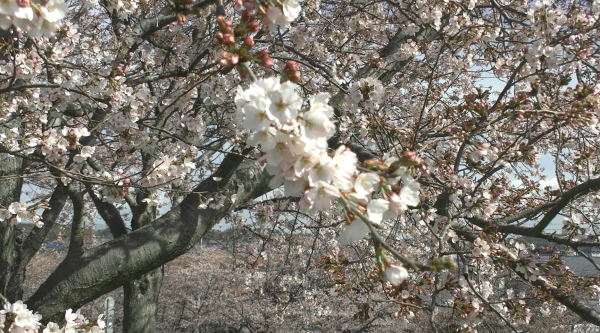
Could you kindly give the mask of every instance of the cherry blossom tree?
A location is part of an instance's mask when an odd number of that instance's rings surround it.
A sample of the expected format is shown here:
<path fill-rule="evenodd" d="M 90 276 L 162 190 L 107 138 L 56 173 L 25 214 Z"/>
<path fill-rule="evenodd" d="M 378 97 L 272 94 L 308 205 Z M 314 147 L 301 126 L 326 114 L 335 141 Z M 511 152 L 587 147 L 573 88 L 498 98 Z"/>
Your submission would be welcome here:
<path fill-rule="evenodd" d="M 583 248 L 600 246 L 596 220 L 599 213 L 598 142 L 599 83 L 598 44 L 600 1 L 539 1 L 501 0 L 439 1 L 320 1 L 316 0 L 168 1 L 107 0 L 103 1 L 19 1 L 0 4 L 3 38 L 0 72 L 0 235 L 2 241 L 0 291 L 6 304 L 4 330 L 35 325 L 65 318 L 67 325 L 90 323 L 66 310 L 77 308 L 123 285 L 125 332 L 153 332 L 162 277 L 161 266 L 189 251 L 210 229 L 221 222 L 259 237 L 248 253 L 256 263 L 282 251 L 321 254 L 304 260 L 330 279 L 330 296 L 361 294 L 356 320 L 369 320 L 375 302 L 390 302 L 397 308 L 391 314 L 400 321 L 426 314 L 433 330 L 473 331 L 492 316 L 513 332 L 524 329 L 534 315 L 534 307 L 561 307 L 593 325 L 600 325 L 600 314 L 591 307 L 590 299 L 597 296 L 599 278 L 581 276 L 566 267 L 554 247 L 573 250 L 599 268 Z M 56 224 L 69 224 L 69 247 L 65 258 L 34 294 L 22 303 L 25 268 Z M 115 239 L 97 246 L 85 245 L 86 228 L 100 218 L 108 225 Z M 550 246 L 535 252 L 523 237 L 549 242 Z M 21 235 L 20 221 L 31 220 L 37 227 Z M 303 242 L 307 230 L 312 230 L 313 242 Z M 551 230 L 562 222 L 560 234 Z"/>

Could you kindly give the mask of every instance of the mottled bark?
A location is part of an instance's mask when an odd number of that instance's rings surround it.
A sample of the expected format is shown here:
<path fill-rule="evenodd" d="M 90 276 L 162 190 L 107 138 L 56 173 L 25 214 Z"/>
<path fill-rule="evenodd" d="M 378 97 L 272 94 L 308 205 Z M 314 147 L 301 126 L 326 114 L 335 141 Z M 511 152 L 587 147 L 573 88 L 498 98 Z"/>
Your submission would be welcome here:
<path fill-rule="evenodd" d="M 123 285 L 124 295 L 124 302 L 123 333 L 156 333 L 156 317 L 158 306 L 158 299 L 163 277 L 163 273 L 161 268 L 156 268 L 141 276 L 128 282 Z M 136 197 L 136 203 L 131 207 L 133 214 L 131 225 L 133 231 L 151 223 L 156 217 L 156 208 L 149 205 L 142 201 L 148 197 L 150 192 L 146 190 L 138 190 L 138 194 Z M 150 165 L 153 158 L 144 154 L 143 155 L 145 167 Z"/>
<path fill-rule="evenodd" d="M 22 240 L 22 236 L 20 228 L 5 221 L 0 223 L 0 293 L 4 295 L 9 301 L 14 301 L 22 296 L 22 282 L 24 278 L 24 272 L 18 270 L 20 262 L 20 255 Z M 12 202 L 19 201 L 21 193 L 22 183 L 21 179 L 23 163 L 22 159 L 13 157 L 7 154 L 0 154 L 0 208 L 7 208 Z M 11 41 L 15 35 L 15 32 L 11 30 L 0 30 L 0 41 Z M 5 55 L 0 57 L 0 60 L 8 61 L 10 52 Z M 0 134 L 7 134 L 7 127 L 0 127 Z M 16 40 L 13 46 L 18 48 L 18 43 Z"/>
<path fill-rule="evenodd" d="M 152 333 L 156 332 L 156 315 L 158 307 L 158 297 L 163 278 L 163 273 L 161 268 L 157 268 L 127 283 L 123 286 L 124 294 L 124 306 L 123 329 L 123 333 Z"/>
<path fill-rule="evenodd" d="M 14 301 L 21 298 L 23 293 L 22 286 L 24 271 L 19 270 L 21 258 L 21 248 L 23 237 L 21 228 L 6 221 L 1 221 L 0 226 L 0 293 L 4 295 L 9 301 Z M 13 157 L 7 154 L 0 154 L 0 207 L 7 209 L 12 202 L 19 201 L 22 187 L 22 159 Z"/>

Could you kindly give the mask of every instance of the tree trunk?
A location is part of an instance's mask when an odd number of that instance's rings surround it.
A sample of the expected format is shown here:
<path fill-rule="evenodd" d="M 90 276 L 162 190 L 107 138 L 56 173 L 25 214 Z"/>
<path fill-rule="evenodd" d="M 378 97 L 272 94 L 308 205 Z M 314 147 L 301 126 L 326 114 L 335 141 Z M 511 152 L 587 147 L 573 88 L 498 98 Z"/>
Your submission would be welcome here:
<path fill-rule="evenodd" d="M 156 333 L 156 317 L 158 306 L 158 297 L 163 278 L 163 273 L 161 267 L 143 275 L 139 278 L 127 283 L 123 286 L 124 292 L 124 306 L 123 333 Z"/>
<path fill-rule="evenodd" d="M 63 185 L 58 183 L 48 203 L 49 209 L 44 211 L 41 218 L 45 225 L 41 228 L 33 228 L 26 237 L 21 225 L 11 225 L 9 221 L 0 221 L 0 293 L 6 297 L 10 302 L 23 299 L 23 284 L 25 276 L 25 270 L 27 265 L 39 249 L 61 213 L 68 197 Z M 22 167 L 23 159 L 15 158 L 5 154 L 0 154 L 0 179 L 7 177 L 16 177 L 12 179 L 0 180 L 0 207 L 6 208 L 13 202 L 19 201 L 21 193 L 22 181 L 18 176 L 22 175 Z"/>
<path fill-rule="evenodd" d="M 21 245 L 23 241 L 22 229 L 17 225 L 13 225 L 8 221 L 0 221 L 0 293 L 12 302 L 22 298 L 23 291 L 22 284 L 24 277 L 24 271 L 19 269 L 21 260 Z M 6 209 L 12 203 L 20 200 L 22 184 L 22 159 L 6 154 L 0 154 L 0 207 Z M 0 132 L 6 131 L 3 128 Z"/>
<path fill-rule="evenodd" d="M 158 306 L 158 299 L 163 277 L 163 273 L 162 268 L 157 268 L 139 277 L 128 282 L 123 285 L 124 293 L 124 304 L 123 333 L 156 333 L 156 317 Z M 137 207 L 132 207 L 133 215 L 131 223 L 132 230 L 136 230 L 143 226 L 147 225 L 156 218 L 156 209 L 148 205 L 142 201 L 150 194 L 146 191 L 141 191 L 136 198 L 137 203 Z"/>

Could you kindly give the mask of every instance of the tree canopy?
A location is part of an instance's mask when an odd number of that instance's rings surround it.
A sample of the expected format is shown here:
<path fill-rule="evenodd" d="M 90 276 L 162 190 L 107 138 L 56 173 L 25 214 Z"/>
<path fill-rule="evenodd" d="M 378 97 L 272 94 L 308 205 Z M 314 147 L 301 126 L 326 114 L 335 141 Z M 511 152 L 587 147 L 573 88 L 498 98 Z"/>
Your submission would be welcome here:
<path fill-rule="evenodd" d="M 256 259 L 298 251 L 311 253 L 306 266 L 330 277 L 331 298 L 360 293 L 363 317 L 373 298 L 389 300 L 399 321 L 420 313 L 430 317 L 432 330 L 480 330 L 492 316 L 512 331 L 524 330 L 540 307 L 549 314 L 564 308 L 592 325 L 600 325 L 600 314 L 592 306 L 600 285 L 597 276 L 585 276 L 566 267 L 561 256 L 572 250 L 600 272 L 592 254 L 599 245 L 600 165 L 598 150 L 600 1 L 442 0 L 369 1 L 269 0 L 227 1 L 140 1 L 136 0 L 66 1 L 7 1 L 0 4 L 0 119 L 0 296 L 14 307 L 4 311 L 5 331 L 20 323 L 12 316 L 22 309 L 24 270 L 55 225 L 69 225 L 69 245 L 66 257 L 25 304 L 46 322 L 62 320 L 67 309 L 75 309 L 123 285 L 125 295 L 124 326 L 126 332 L 153 332 L 157 298 L 162 279 L 161 266 L 187 252 L 219 222 L 247 233 L 256 240 L 247 254 Z M 86 229 L 101 217 L 115 238 L 95 247 L 84 243 Z M 19 222 L 34 222 L 37 227 L 23 234 Z M 67 325 L 79 318 L 68 311 Z"/>

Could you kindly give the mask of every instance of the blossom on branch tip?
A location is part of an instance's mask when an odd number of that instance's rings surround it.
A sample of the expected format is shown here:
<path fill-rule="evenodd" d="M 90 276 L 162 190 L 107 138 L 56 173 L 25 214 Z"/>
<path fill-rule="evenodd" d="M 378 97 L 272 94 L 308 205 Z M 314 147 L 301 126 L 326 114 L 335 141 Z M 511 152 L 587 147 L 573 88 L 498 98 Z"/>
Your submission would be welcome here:
<path fill-rule="evenodd" d="M 378 225 L 385 219 L 394 218 L 407 209 L 407 205 L 416 206 L 419 202 L 419 183 L 406 174 L 407 167 L 396 167 L 393 171 L 394 183 L 402 178 L 403 187 L 398 194 L 388 191 L 383 198 L 371 199 L 371 194 L 378 191 L 382 179 L 377 173 L 357 173 L 358 158 L 356 154 L 342 145 L 331 155 L 327 152 L 328 146 L 327 141 L 336 129 L 330 118 L 334 115 L 333 108 L 328 103 L 331 96 L 327 93 L 320 93 L 310 98 L 310 108 L 302 110 L 303 100 L 296 91 L 297 86 L 290 82 L 282 82 L 276 78 L 265 78 L 255 81 L 246 89 L 238 88 L 235 100 L 237 111 L 236 116 L 239 127 L 250 132 L 246 143 L 255 146 L 260 144 L 262 152 L 258 160 L 273 177 L 268 184 L 272 189 L 284 185 L 285 196 L 303 194 L 298 204 L 301 211 L 308 214 L 331 209 L 333 202 L 343 196 L 353 204 L 358 206 L 371 222 Z M 361 239 L 369 233 L 369 226 L 361 219 L 355 219 L 341 231 L 338 239 L 341 244 L 348 244 Z M 387 157 L 379 165 L 387 169 L 400 159 Z"/>
<path fill-rule="evenodd" d="M 350 225 L 345 226 L 340 232 L 338 238 L 338 242 L 342 245 L 348 245 L 360 240 L 364 238 L 369 232 L 369 227 L 361 219 L 357 218 L 358 219 L 353 220 Z"/>
<path fill-rule="evenodd" d="M 420 201 L 419 196 L 420 184 L 411 177 L 406 175 L 403 180 L 404 185 L 401 190 L 399 196 L 403 203 L 406 205 L 415 207 L 419 205 Z"/>
<path fill-rule="evenodd" d="M 373 173 L 363 173 L 358 175 L 355 182 L 354 188 L 357 195 L 366 197 L 375 191 L 379 185 L 380 179 L 378 175 Z"/>
<path fill-rule="evenodd" d="M 350 179 L 351 180 L 357 170 L 358 159 L 355 153 L 348 149 L 342 145 L 335 152 L 332 158 L 335 167 L 337 172 L 335 179 L 346 180 L 351 183 Z M 348 184 L 351 188 L 353 184 Z M 345 191 L 349 191 L 349 189 Z"/>
<path fill-rule="evenodd" d="M 276 142 L 275 138 L 278 132 L 272 126 L 262 131 L 254 132 L 248 137 L 247 144 L 251 146 L 256 146 L 260 145 L 262 151 L 267 152 L 275 148 Z"/>
<path fill-rule="evenodd" d="M 311 186 L 315 186 L 316 183 L 320 181 L 329 182 L 334 178 L 336 172 L 335 167 L 333 161 L 329 156 L 325 154 L 321 154 L 318 164 L 312 168 L 310 170 L 308 174 L 308 179 Z"/>
<path fill-rule="evenodd" d="M 284 28 L 289 28 L 291 23 L 299 16 L 301 9 L 301 0 L 282 0 L 281 6 L 273 6 L 267 5 L 262 9 L 264 13 L 263 18 L 265 24 L 269 26 L 269 29 L 273 32 L 277 31 L 278 26 Z"/>
<path fill-rule="evenodd" d="M 67 4 L 61 0 L 54 0 L 37 2 L 33 2 L 29 0 L 3 1 L 0 4 L 0 28 L 7 30 L 13 25 L 25 32 L 28 32 L 30 37 L 52 36 L 56 30 L 60 27 L 59 21 L 63 19 L 66 15 L 68 10 Z"/>
<path fill-rule="evenodd" d="M 388 210 L 389 206 L 389 201 L 382 199 L 373 199 L 367 206 L 367 215 L 370 222 L 377 224 L 381 223 L 383 219 L 383 214 Z"/>
<path fill-rule="evenodd" d="M 385 279 L 393 285 L 396 286 L 404 282 L 408 277 L 408 271 L 403 267 L 401 266 L 391 265 L 385 268 Z"/>
<path fill-rule="evenodd" d="M 270 92 L 268 97 L 272 102 L 267 110 L 269 117 L 280 124 L 285 124 L 296 119 L 299 110 L 302 104 L 302 100 L 295 90 L 295 84 L 284 82 L 281 85 L 279 90 Z"/>
<path fill-rule="evenodd" d="M 341 194 L 338 189 L 324 181 L 317 181 L 310 191 L 306 194 L 311 201 L 314 202 L 314 208 L 319 211 L 326 211 L 330 209 L 332 205 L 334 199 L 340 198 Z"/>
<path fill-rule="evenodd" d="M 80 153 L 74 156 L 73 160 L 79 163 L 84 161 L 88 159 L 87 158 L 91 157 L 95 150 L 95 147 L 91 146 L 83 146 L 81 149 Z"/>
<path fill-rule="evenodd" d="M 11 223 L 14 224 L 20 223 L 23 218 L 29 218 L 31 214 L 29 212 L 27 209 L 27 205 L 19 202 L 15 202 L 10 204 L 8 208 L 8 212 L 13 215 L 14 215 L 12 219 L 11 218 Z"/>

